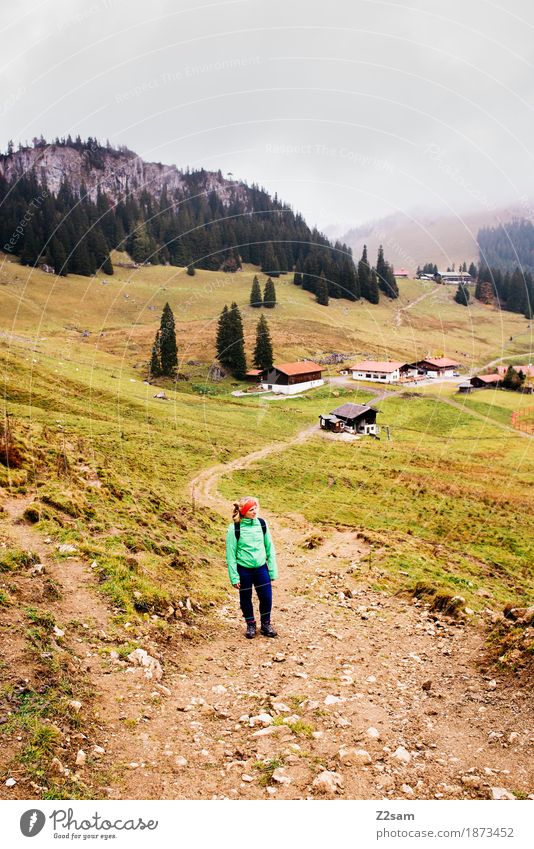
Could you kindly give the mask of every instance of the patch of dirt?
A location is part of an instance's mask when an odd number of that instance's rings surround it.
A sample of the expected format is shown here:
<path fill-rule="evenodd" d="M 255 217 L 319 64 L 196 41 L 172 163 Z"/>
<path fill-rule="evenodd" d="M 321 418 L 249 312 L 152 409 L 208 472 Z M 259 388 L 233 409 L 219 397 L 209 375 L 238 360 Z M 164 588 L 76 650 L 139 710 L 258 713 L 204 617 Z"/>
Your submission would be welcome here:
<path fill-rule="evenodd" d="M 148 679 L 142 667 L 101 658 L 94 633 L 109 630 L 109 613 L 98 596 L 89 567 L 77 558 L 55 563 L 33 527 L 13 525 L 20 543 L 38 552 L 63 590 L 63 599 L 51 605 L 61 622 L 71 618 L 91 622 L 90 633 L 73 636 L 71 647 L 90 682 L 94 695 L 93 709 L 109 798 L 131 799 L 279 798 L 302 799 L 319 793 L 312 782 L 325 769 L 339 774 L 338 798 L 491 798 L 491 786 L 503 787 L 523 798 L 534 792 L 532 756 L 533 731 L 531 693 L 520 677 L 486 666 L 485 631 L 480 624 L 454 620 L 432 612 L 423 601 L 387 595 L 372 588 L 376 576 L 364 559 L 369 547 L 353 529 L 316 528 L 297 513 L 281 518 L 266 513 L 277 548 L 281 576 L 274 584 L 274 621 L 279 637 L 246 640 L 236 592 L 229 588 L 226 600 L 210 621 L 191 612 L 193 625 L 176 649 L 158 646 L 132 628 L 140 645 L 163 664 L 163 679 Z M 315 425 L 287 443 L 269 446 L 237 460 L 202 471 L 190 485 L 196 500 L 226 516 L 229 507 L 216 490 L 219 477 L 317 433 Z M 14 522 L 24 506 L 19 502 L 6 505 Z M 307 551 L 302 544 L 313 533 L 319 544 Z M 127 639 L 127 626 L 114 639 Z"/>

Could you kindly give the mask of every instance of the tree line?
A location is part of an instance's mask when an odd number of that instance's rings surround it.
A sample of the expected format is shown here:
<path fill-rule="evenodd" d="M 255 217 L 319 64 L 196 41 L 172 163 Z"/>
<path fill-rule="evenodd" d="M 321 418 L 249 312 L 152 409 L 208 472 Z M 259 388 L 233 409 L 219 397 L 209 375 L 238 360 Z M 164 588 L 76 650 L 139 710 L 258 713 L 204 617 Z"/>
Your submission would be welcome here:
<path fill-rule="evenodd" d="M 393 270 L 380 256 L 374 269 L 368 264 L 366 247 L 356 269 L 350 247 L 338 241 L 333 243 L 316 229 L 310 229 L 301 216 L 257 185 L 227 183 L 220 171 L 215 174 L 200 170 L 181 172 L 183 189 L 168 190 L 165 186 L 157 198 L 145 189 L 134 197 L 131 193 L 114 201 L 105 192 L 98 190 L 93 200 L 83 183 L 76 188 L 66 176 L 55 196 L 47 190 L 46 181 L 40 181 L 34 172 L 19 174 L 10 183 L 0 174 L 0 248 L 20 257 L 22 263 L 33 266 L 48 264 L 60 275 L 74 273 L 89 276 L 100 270 L 108 275 L 112 273 L 110 250 L 126 250 L 135 263 L 166 264 L 193 269 L 236 271 L 245 263 L 256 265 L 273 280 L 284 274 L 294 274 L 294 283 L 315 294 L 320 303 L 327 303 L 329 298 L 364 299 L 377 304 L 380 291 L 392 298 L 399 296 Z M 116 150 L 91 138 L 85 141 L 68 137 L 54 142 L 57 147 L 73 147 L 97 173 L 103 168 L 107 157 L 134 154 L 126 149 Z M 17 155 L 10 143 L 7 153 L 0 156 L 0 166 Z M 31 202 L 42 195 L 44 199 L 27 220 Z M 48 146 L 42 137 L 33 141 L 36 147 Z"/>

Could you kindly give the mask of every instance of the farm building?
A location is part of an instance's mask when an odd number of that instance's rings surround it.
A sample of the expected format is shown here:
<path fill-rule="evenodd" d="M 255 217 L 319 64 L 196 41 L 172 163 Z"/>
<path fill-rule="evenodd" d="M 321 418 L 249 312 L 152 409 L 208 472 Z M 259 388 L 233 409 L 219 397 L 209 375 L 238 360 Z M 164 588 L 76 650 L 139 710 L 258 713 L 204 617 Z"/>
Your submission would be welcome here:
<path fill-rule="evenodd" d="M 342 432 L 344 429 L 344 425 L 343 421 L 333 414 L 321 414 L 319 417 L 320 428 L 336 433 Z"/>
<path fill-rule="evenodd" d="M 439 357 L 437 358 L 429 358 L 418 361 L 409 365 L 410 370 L 420 376 L 426 376 L 431 378 L 446 377 L 452 377 L 460 366 L 458 362 L 446 357 Z"/>
<path fill-rule="evenodd" d="M 377 410 L 369 406 L 350 403 L 346 403 L 332 411 L 328 416 L 322 415 L 319 417 L 320 421 L 320 425 L 323 429 L 332 430 L 335 432 L 343 431 L 355 434 L 367 434 L 376 435 L 379 429 L 376 423 Z"/>
<path fill-rule="evenodd" d="M 325 382 L 322 378 L 322 367 L 310 361 L 287 363 L 276 365 L 262 374 L 262 387 L 276 393 L 289 394 L 295 394 L 321 385 Z"/>
<path fill-rule="evenodd" d="M 531 364 L 526 365 L 526 364 L 521 365 L 519 364 L 512 364 L 515 371 L 518 373 L 521 371 L 527 377 L 534 377 L 534 366 Z M 496 367 L 496 372 L 503 377 L 505 376 L 508 369 L 508 365 L 502 365 Z"/>
<path fill-rule="evenodd" d="M 462 282 L 463 284 L 467 284 L 471 282 L 473 278 L 471 276 L 468 272 L 438 272 L 438 276 L 441 280 L 442 283 L 455 283 Z"/>
<path fill-rule="evenodd" d="M 503 377 L 503 376 L 497 373 L 491 373 L 493 374 L 481 375 L 475 376 L 471 378 L 471 383 L 472 387 L 477 388 L 490 388 L 498 386 Z"/>
<path fill-rule="evenodd" d="M 391 383 L 400 379 L 401 371 L 405 365 L 404 363 L 391 361 L 362 361 L 350 367 L 353 379 L 370 380 Z"/>
<path fill-rule="evenodd" d="M 470 381 L 466 381 L 468 382 L 463 382 L 458 385 L 458 391 L 463 394 L 467 394 L 471 393 L 474 387 Z"/>
<path fill-rule="evenodd" d="M 395 268 L 394 272 L 394 276 L 397 278 L 408 278 L 409 274 L 407 270 L 403 268 L 396 270 Z"/>
<path fill-rule="evenodd" d="M 245 377 L 247 381 L 252 382 L 256 382 L 256 383 L 260 382 L 261 377 L 263 373 L 261 369 L 249 369 L 246 373 Z"/>

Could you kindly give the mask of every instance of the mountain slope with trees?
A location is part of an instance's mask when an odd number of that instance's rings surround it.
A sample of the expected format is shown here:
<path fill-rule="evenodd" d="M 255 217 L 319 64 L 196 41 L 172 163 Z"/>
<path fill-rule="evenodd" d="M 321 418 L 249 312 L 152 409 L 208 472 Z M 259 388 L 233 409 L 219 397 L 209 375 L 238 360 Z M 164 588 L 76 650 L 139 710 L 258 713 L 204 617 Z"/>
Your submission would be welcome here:
<path fill-rule="evenodd" d="M 33 146 L 14 149 L 12 143 L 0 158 L 0 242 L 4 250 L 19 257 L 26 266 L 48 265 L 59 275 L 74 273 L 88 276 L 98 271 L 111 275 L 110 250 L 126 250 L 136 264 L 162 264 L 210 270 L 237 271 L 243 263 L 255 264 L 273 277 L 296 270 L 303 270 L 303 287 L 315 291 L 315 282 L 323 273 L 328 282 L 330 296 L 357 299 L 360 293 L 351 251 L 344 243 L 333 242 L 307 225 L 301 215 L 256 185 L 225 179 L 220 172 L 180 170 L 173 166 L 145 162 L 126 148 L 115 149 L 90 138 L 85 141 L 68 137 L 48 145 L 44 138 L 34 139 Z"/>

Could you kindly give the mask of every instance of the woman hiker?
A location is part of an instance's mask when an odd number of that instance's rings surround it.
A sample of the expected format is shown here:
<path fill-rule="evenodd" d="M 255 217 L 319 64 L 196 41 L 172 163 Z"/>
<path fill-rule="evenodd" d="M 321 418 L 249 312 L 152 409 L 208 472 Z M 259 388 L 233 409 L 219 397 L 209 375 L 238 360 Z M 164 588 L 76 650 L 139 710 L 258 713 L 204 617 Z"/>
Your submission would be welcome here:
<path fill-rule="evenodd" d="M 256 623 L 252 601 L 252 589 L 254 585 L 259 600 L 261 633 L 267 637 L 276 637 L 277 633 L 272 626 L 270 621 L 272 604 L 272 589 L 271 582 L 275 580 L 278 574 L 275 549 L 265 519 L 258 518 L 259 502 L 255 497 L 246 497 L 234 504 L 233 521 L 228 528 L 226 539 L 226 557 L 230 582 L 240 592 L 240 606 L 247 626 L 245 636 L 249 639 L 256 637 Z"/>

